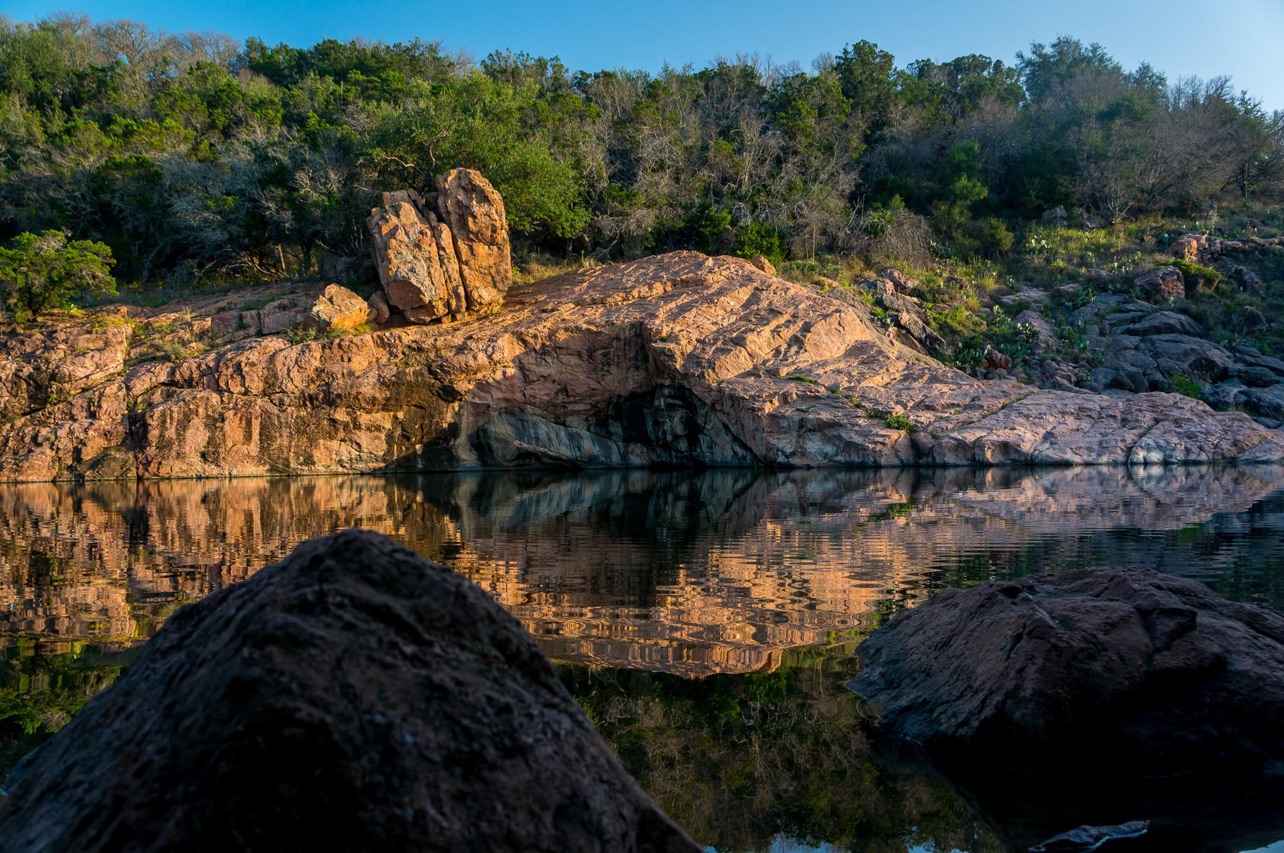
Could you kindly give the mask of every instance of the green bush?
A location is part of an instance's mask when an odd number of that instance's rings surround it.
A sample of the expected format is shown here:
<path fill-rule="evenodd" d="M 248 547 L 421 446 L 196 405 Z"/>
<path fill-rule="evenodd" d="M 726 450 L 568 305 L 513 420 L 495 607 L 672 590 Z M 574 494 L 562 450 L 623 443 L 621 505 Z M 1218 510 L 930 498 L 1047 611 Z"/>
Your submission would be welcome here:
<path fill-rule="evenodd" d="M 1171 379 L 1171 392 L 1176 393 L 1194 399 L 1200 399 L 1201 389 L 1199 384 L 1180 374 L 1175 374 Z"/>
<path fill-rule="evenodd" d="M 740 228 L 735 241 L 734 255 L 744 258 L 752 258 L 759 255 L 765 257 L 774 264 L 781 264 L 784 260 L 785 254 L 782 236 L 774 226 L 759 222 L 751 222 Z"/>
<path fill-rule="evenodd" d="M 48 230 L 40 234 L 23 233 L 11 241 L 10 248 L 0 249 L 0 284 L 4 289 L 4 302 L 18 322 L 24 322 L 50 310 L 73 308 L 73 298 L 83 295 L 116 295 L 116 287 L 109 270 L 114 263 L 109 247 L 102 243 L 87 241 L 68 241 L 64 232 Z"/>
<path fill-rule="evenodd" d="M 1173 266 L 1182 272 L 1183 276 L 1189 279 L 1202 280 L 1206 282 L 1209 290 L 1215 288 L 1223 278 L 1222 274 L 1213 268 L 1181 259 L 1173 260 Z"/>
<path fill-rule="evenodd" d="M 977 242 L 980 250 L 983 255 L 996 258 L 1007 254 L 1012 248 L 1015 238 L 1013 232 L 1007 227 L 1003 221 L 995 217 L 989 217 L 975 223 L 971 230 L 974 238 Z"/>

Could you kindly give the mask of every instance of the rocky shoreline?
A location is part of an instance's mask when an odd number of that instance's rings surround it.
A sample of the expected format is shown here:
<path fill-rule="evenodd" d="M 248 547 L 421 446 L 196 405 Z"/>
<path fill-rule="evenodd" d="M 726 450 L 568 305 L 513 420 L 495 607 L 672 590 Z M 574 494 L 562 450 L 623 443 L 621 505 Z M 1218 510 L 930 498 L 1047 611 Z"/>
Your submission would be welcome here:
<path fill-rule="evenodd" d="M 396 317 L 373 332 L 342 330 L 343 287 L 277 285 L 182 301 L 160 309 L 111 307 L 9 330 L 0 339 L 0 481 L 241 476 L 526 467 L 764 466 L 769 467 L 1260 462 L 1284 459 L 1284 437 L 1239 413 L 1216 413 L 1200 402 L 1174 394 L 1147 393 L 1118 397 L 1040 389 L 1011 380 L 974 379 L 896 341 L 864 310 L 770 275 L 739 259 L 678 252 L 513 287 L 502 312 L 461 322 L 407 326 Z"/>

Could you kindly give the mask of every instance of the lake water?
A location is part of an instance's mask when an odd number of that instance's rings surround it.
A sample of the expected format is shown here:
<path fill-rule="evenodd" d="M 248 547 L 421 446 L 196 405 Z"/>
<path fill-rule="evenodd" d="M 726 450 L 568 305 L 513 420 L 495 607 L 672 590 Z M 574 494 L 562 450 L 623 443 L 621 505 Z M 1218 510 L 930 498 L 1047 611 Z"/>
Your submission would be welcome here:
<path fill-rule="evenodd" d="M 111 680 L 175 608 L 244 578 L 308 538 L 356 525 L 385 533 L 476 580 L 533 634 L 624 762 L 661 805 L 702 842 L 720 850 L 1011 850 L 1076 825 L 1154 817 L 1151 837 L 1112 849 L 1250 850 L 1284 840 L 1284 814 L 1240 791 L 1195 810 L 1121 799 L 1046 797 L 997 806 L 956 790 L 912 751 L 861 726 L 859 706 L 841 686 L 854 671 L 854 646 L 893 612 L 921 601 L 936 590 L 1029 572 L 1101 565 L 1146 567 L 1198 578 L 1225 595 L 1284 609 L 1284 467 L 1241 468 L 861 471 L 554 474 L 482 474 L 0 486 L 0 771 Z"/>

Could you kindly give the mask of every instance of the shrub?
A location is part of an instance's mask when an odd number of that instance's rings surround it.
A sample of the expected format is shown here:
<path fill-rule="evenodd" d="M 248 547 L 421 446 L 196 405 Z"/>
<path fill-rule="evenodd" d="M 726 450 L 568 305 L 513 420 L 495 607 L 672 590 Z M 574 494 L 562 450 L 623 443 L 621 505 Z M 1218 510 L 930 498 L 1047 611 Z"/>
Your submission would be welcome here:
<path fill-rule="evenodd" d="M 862 214 L 857 221 L 855 251 L 873 268 L 894 264 L 907 264 L 924 267 L 932 261 L 932 248 L 931 230 L 927 219 L 907 209 L 899 196 L 894 196 L 886 206 L 877 207 Z"/>
<path fill-rule="evenodd" d="M 115 283 L 109 271 L 114 262 L 109 247 L 100 242 L 82 241 L 68 242 L 65 233 L 48 229 L 40 234 L 23 233 L 11 241 L 10 248 L 0 249 L 0 283 L 4 288 L 4 302 L 20 323 L 52 309 L 68 309 L 73 307 L 73 298 L 82 295 L 116 295 Z"/>
<path fill-rule="evenodd" d="M 1207 287 L 1210 291 L 1219 284 L 1223 277 L 1221 273 L 1212 268 L 1181 259 L 1177 259 L 1171 262 L 1188 280 L 1202 280 L 1207 283 Z"/>
<path fill-rule="evenodd" d="M 740 228 L 735 241 L 734 255 L 744 258 L 751 258 L 760 255 L 768 259 L 773 264 L 780 264 L 785 260 L 784 244 L 781 234 L 774 226 L 759 222 L 750 222 Z"/>
<path fill-rule="evenodd" d="M 1201 390 L 1199 384 L 1180 374 L 1174 374 L 1170 381 L 1172 392 L 1194 399 L 1199 399 Z"/>

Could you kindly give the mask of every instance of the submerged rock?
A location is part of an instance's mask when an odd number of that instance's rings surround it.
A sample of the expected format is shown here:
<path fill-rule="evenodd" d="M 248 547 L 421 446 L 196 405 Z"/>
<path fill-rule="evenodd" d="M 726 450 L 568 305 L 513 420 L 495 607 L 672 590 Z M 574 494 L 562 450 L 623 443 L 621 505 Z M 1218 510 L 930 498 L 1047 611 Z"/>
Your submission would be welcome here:
<path fill-rule="evenodd" d="M 1235 765 L 1259 769 L 1284 759 L 1284 616 L 1263 606 L 1226 601 L 1194 581 L 1141 570 L 1084 570 L 985 583 L 970 590 L 945 590 L 915 609 L 902 612 L 860 647 L 861 673 L 849 686 L 878 708 L 881 724 L 947 758 L 984 757 L 987 761 L 1053 769 L 1063 761 L 1113 774 L 1159 775 Z"/>
<path fill-rule="evenodd" d="M 211 850 L 490 851 L 699 851 L 626 774 L 525 631 L 476 585 L 375 533 L 351 531 L 304 543 L 287 560 L 175 614 L 116 685 L 94 698 L 70 724 L 30 758 L 0 805 L 0 851 Z"/>
<path fill-rule="evenodd" d="M 1081 826 L 1068 832 L 1060 834 L 1029 848 L 1030 853 L 1053 853 L 1058 850 L 1067 853 L 1088 853 L 1099 848 L 1108 841 L 1139 837 L 1145 834 L 1149 827 L 1149 821 L 1131 821 L 1123 824 L 1108 826 Z"/>

